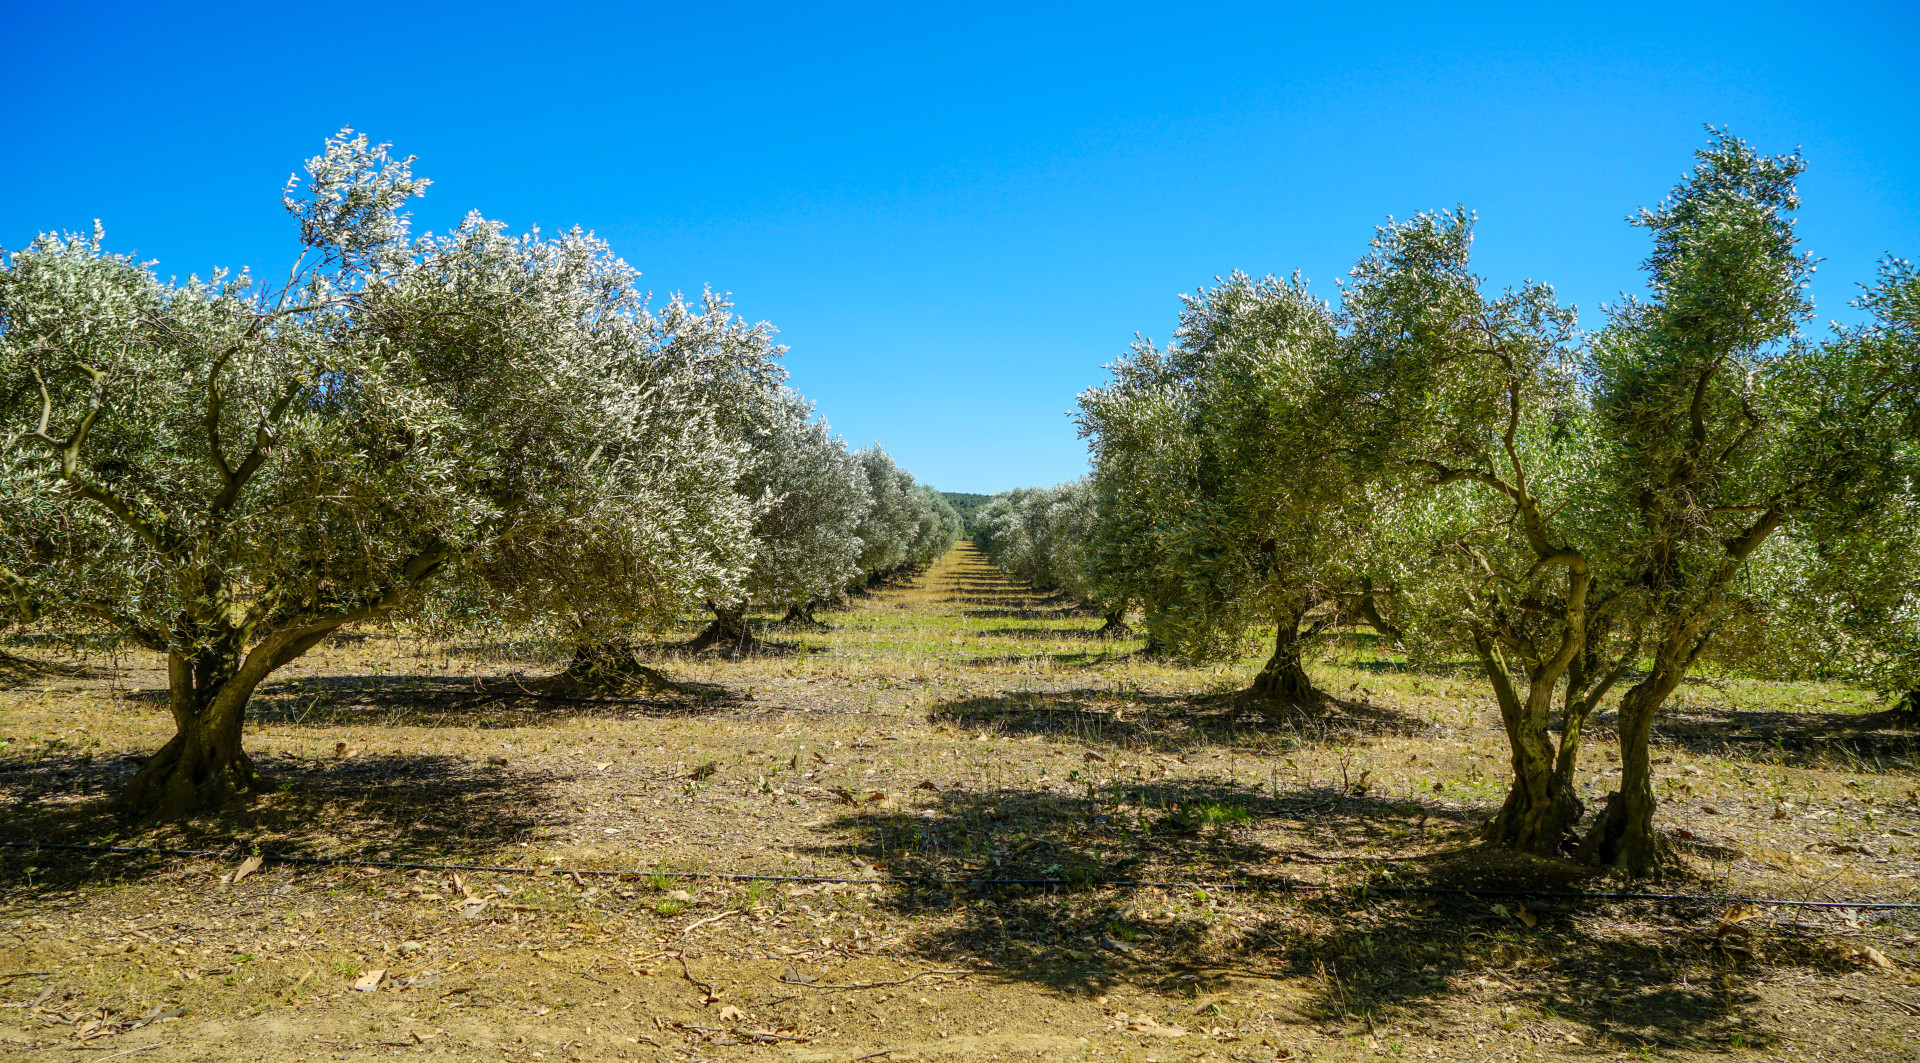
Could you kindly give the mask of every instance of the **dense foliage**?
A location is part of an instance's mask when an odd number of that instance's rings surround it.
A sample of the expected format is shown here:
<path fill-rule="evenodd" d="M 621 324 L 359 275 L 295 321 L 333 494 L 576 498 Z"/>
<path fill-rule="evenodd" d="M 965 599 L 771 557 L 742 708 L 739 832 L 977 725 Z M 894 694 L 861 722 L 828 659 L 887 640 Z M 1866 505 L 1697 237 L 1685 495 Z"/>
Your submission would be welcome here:
<path fill-rule="evenodd" d="M 1717 131 L 1668 200 L 1632 220 L 1653 235 L 1646 299 L 1626 299 L 1590 334 L 1543 283 L 1489 293 L 1470 265 L 1474 219 L 1464 211 L 1427 214 L 1380 228 L 1333 305 L 1310 296 L 1304 281 L 1234 275 L 1185 299 L 1172 347 L 1140 341 L 1079 404 L 1095 467 L 1088 482 L 998 495 L 979 518 L 981 543 L 1009 573 L 1095 601 L 1139 606 L 1152 650 L 1200 660 L 1238 653 L 1251 630 L 1276 630 L 1275 649 L 1250 694 L 1307 705 L 1318 700 L 1301 662 L 1314 636 L 1337 624 L 1364 621 L 1414 656 L 1463 653 L 1478 662 L 1499 706 L 1512 749 L 1513 789 L 1488 834 L 1497 844 L 1542 856 L 1563 852 L 1588 814 L 1571 786 L 1585 720 L 1617 692 L 1622 779 L 1576 844 L 1586 862 L 1638 874 L 1660 867 L 1648 742 L 1653 718 L 1679 683 L 1722 640 L 1778 664 L 1843 670 L 1911 706 L 1916 699 L 1916 460 L 1920 282 L 1910 264 L 1891 260 L 1861 302 L 1874 320 L 1817 342 L 1804 335 L 1811 259 L 1797 249 L 1792 223 L 1802 159 L 1766 156 Z"/>
<path fill-rule="evenodd" d="M 712 602 L 734 607 L 754 596 L 780 607 L 832 594 L 871 573 L 930 560 L 958 535 L 958 518 L 876 450 L 852 456 L 783 384 L 770 329 L 738 320 L 717 296 L 649 311 L 632 270 L 587 232 L 513 234 L 475 214 L 448 234 L 410 237 L 404 206 L 427 185 L 404 160 L 346 130 L 290 184 L 284 202 L 299 225 L 300 259 L 277 288 L 241 273 L 163 282 L 143 263 L 106 251 L 102 235 L 45 235 L 0 262 L 0 618 L 135 640 L 168 656 L 175 737 L 147 763 L 122 798 L 133 813 L 180 815 L 257 787 L 240 739 L 246 704 L 263 679 L 348 624 L 429 613 L 440 624 L 524 622 L 595 648 Z"/>

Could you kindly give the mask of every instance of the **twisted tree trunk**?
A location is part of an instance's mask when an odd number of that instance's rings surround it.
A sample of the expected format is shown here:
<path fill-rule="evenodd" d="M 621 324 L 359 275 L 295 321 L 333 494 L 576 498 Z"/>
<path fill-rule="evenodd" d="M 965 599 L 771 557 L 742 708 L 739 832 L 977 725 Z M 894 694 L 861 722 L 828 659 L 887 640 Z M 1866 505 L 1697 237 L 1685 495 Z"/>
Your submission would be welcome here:
<path fill-rule="evenodd" d="M 1653 671 L 1623 695 L 1619 710 L 1619 750 L 1622 772 L 1619 790 L 1608 795 L 1606 804 L 1581 843 L 1579 859 L 1586 864 L 1612 869 L 1634 877 L 1658 874 L 1670 854 L 1652 827 L 1656 800 L 1651 784 L 1650 730 L 1656 711 L 1684 676 L 1684 667 L 1674 667 L 1667 653 L 1657 655 Z"/>
<path fill-rule="evenodd" d="M 625 638 L 599 639 L 581 638 L 575 645 L 573 657 L 564 671 L 541 682 L 542 690 L 564 695 L 586 697 L 643 694 L 672 694 L 685 692 L 685 688 L 659 671 L 640 664 L 634 653 L 631 641 Z"/>
<path fill-rule="evenodd" d="M 789 610 L 781 622 L 783 626 L 823 631 L 828 629 L 828 625 L 818 620 L 814 613 L 818 603 L 811 601 L 803 605 L 797 604 L 790 606 Z"/>
<path fill-rule="evenodd" d="M 121 812 L 144 819 L 174 818 L 225 805 L 242 796 L 261 790 L 261 781 L 241 744 L 245 706 L 265 672 L 253 674 L 242 667 L 237 638 L 225 638 L 193 655 L 176 650 L 169 653 L 170 706 L 176 725 L 176 735 L 147 760 L 117 801 Z"/>
<path fill-rule="evenodd" d="M 1103 626 L 1096 631 L 1096 635 L 1102 638 L 1129 638 L 1134 633 L 1125 620 L 1125 610 L 1110 611 L 1105 614 Z"/>
<path fill-rule="evenodd" d="M 1253 682 L 1250 693 L 1257 698 L 1295 704 L 1309 704 L 1317 701 L 1322 697 L 1305 671 L 1302 659 L 1305 643 L 1300 634 L 1300 626 L 1305 614 L 1305 609 L 1283 610 L 1278 620 L 1274 653 Z"/>
<path fill-rule="evenodd" d="M 1401 629 L 1389 621 L 1380 611 L 1378 605 L 1378 594 L 1370 578 L 1361 578 L 1361 592 L 1354 603 L 1354 611 L 1374 629 L 1377 634 L 1391 642 L 1399 642 L 1403 636 Z"/>
<path fill-rule="evenodd" d="M 170 708 L 176 723 L 176 735 L 145 763 L 117 800 L 121 813 L 145 820 L 178 817 L 227 804 L 237 798 L 261 791 L 262 782 L 241 744 L 246 706 L 258 685 L 275 670 L 311 649 L 335 630 L 339 622 L 287 628 L 271 633 L 250 651 L 244 651 L 246 639 L 242 628 L 227 623 L 182 621 L 175 634 L 182 645 L 169 650 Z"/>
<path fill-rule="evenodd" d="M 1586 810 L 1572 787 L 1574 747 L 1556 750 L 1546 729 L 1553 696 L 1566 664 L 1561 660 L 1540 663 L 1530 670 L 1524 700 L 1488 635 L 1476 633 L 1475 648 L 1495 693 L 1509 741 L 1514 778 L 1500 812 L 1487 828 L 1486 839 L 1498 847 L 1540 856 L 1555 857 Z"/>
<path fill-rule="evenodd" d="M 735 656 L 746 654 L 760 648 L 761 644 L 748 627 L 745 617 L 746 603 L 724 605 L 708 603 L 715 619 L 704 629 L 683 646 L 686 650 L 696 652 L 713 649 Z"/>

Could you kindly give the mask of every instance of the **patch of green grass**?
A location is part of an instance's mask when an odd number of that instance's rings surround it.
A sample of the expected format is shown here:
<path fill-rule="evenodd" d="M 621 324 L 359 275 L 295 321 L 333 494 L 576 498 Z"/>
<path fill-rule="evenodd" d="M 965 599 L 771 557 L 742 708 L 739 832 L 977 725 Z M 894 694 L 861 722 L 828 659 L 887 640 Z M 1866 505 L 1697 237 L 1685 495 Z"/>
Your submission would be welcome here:
<path fill-rule="evenodd" d="M 1218 802 L 1203 802 L 1190 806 L 1187 813 L 1194 824 L 1201 827 L 1220 830 L 1236 827 L 1245 826 L 1251 822 L 1251 817 L 1247 809 Z"/>

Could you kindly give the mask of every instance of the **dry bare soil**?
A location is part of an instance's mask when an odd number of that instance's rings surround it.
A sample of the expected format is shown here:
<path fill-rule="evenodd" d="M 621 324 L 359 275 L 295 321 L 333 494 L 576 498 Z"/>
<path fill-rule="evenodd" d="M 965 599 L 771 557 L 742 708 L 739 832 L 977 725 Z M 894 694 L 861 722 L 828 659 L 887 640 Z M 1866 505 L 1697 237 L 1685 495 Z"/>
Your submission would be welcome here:
<path fill-rule="evenodd" d="M 357 1059 L 386 1055 L 469 1060 L 681 1059 L 908 1060 L 1683 1059 L 1757 1056 L 1902 1061 L 1920 1055 L 1914 912 L 1738 904 L 1732 897 L 1920 902 L 1920 818 L 1911 739 L 1878 727 L 1869 696 L 1848 687 L 1706 678 L 1684 689 L 1660 735 L 1661 820 L 1688 867 L 1654 889 L 1709 899 L 1629 900 L 1566 896 L 1621 885 L 1485 856 L 1474 845 L 1502 794 L 1506 753 L 1481 682 L 1468 670 L 1411 670 L 1357 633 L 1314 671 L 1334 699 L 1313 713 L 1249 705 L 1233 696 L 1258 662 L 1194 670 L 1128 656 L 1139 643 L 1096 639 L 1097 618 L 1007 582 L 965 545 L 915 581 L 861 598 L 824 632 L 764 630 L 787 651 L 736 660 L 658 656 L 660 666 L 705 686 L 688 697 L 592 701 L 534 695 L 528 681 L 559 666 L 533 646 L 443 643 L 392 631 L 329 645 L 263 690 L 247 743 L 277 790 L 250 805 L 181 825 L 138 828 L 112 818 L 106 800 L 168 735 L 160 661 L 146 654 L 93 659 L 74 675 L 13 671 L 0 695 L 0 840 L 25 846 L 0 849 L 0 1052 L 58 1060 Z M 1604 795 L 1612 768 L 1603 719 L 1586 758 L 1585 792 Z M 486 871 L 286 862 L 290 856 L 494 868 Z M 137 846 L 206 855 L 56 850 L 47 843 Z"/>

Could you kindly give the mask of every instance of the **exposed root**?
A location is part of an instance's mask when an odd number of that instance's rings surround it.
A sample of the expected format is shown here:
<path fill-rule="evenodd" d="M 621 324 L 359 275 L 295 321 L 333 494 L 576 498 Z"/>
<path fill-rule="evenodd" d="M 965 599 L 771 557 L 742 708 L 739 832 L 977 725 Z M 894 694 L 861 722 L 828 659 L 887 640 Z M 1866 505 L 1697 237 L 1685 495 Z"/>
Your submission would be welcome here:
<path fill-rule="evenodd" d="M 1316 710 L 1325 706 L 1327 699 L 1313 684 L 1303 669 L 1295 661 L 1277 666 L 1271 664 L 1257 676 L 1246 694 L 1247 700 Z"/>

